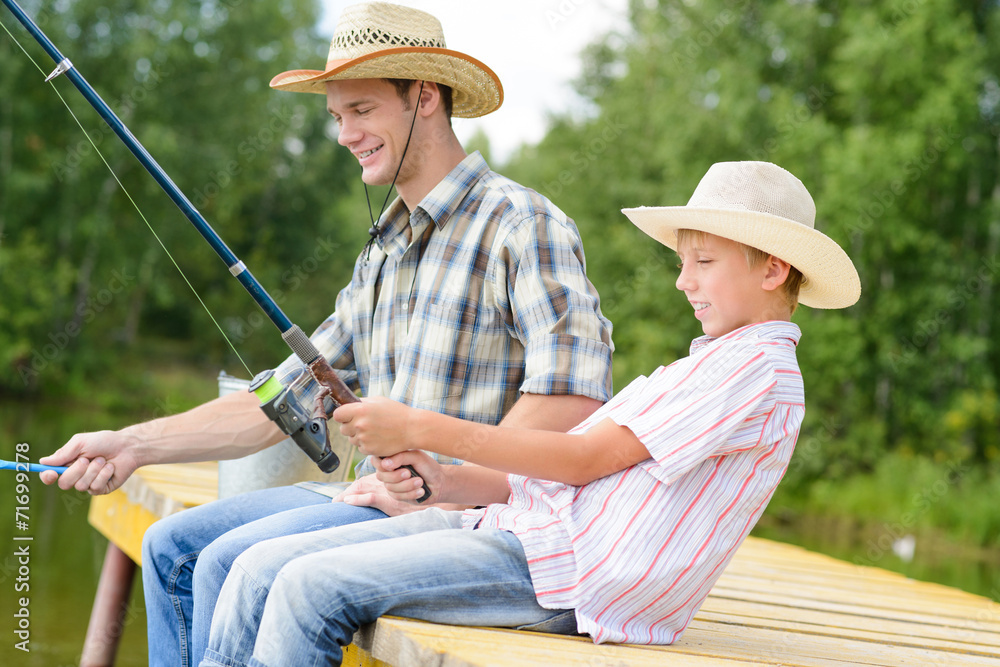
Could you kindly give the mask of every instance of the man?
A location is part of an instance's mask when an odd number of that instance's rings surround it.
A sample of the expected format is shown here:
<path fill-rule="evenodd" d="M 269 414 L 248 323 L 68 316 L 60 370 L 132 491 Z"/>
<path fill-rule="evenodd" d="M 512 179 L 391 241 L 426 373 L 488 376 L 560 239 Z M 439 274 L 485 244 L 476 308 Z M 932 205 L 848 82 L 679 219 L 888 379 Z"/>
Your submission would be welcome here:
<path fill-rule="evenodd" d="M 390 492 L 412 503 L 421 481 L 404 474 L 401 465 L 413 465 L 440 500 L 477 505 L 464 512 L 435 510 L 268 540 L 252 546 L 238 558 L 223 588 L 202 667 L 340 665 L 343 649 L 362 625 L 388 614 L 447 624 L 505 627 L 586 634 L 596 643 L 670 644 L 677 641 L 765 508 L 790 461 L 805 411 L 803 381 L 795 356 L 801 332 L 790 320 L 799 303 L 818 308 L 847 308 L 860 298 L 860 281 L 852 260 L 834 240 L 815 229 L 815 205 L 804 184 L 780 166 L 763 162 L 728 162 L 712 165 L 685 206 L 627 208 L 623 212 L 644 232 L 677 252 L 681 264 L 675 287 L 685 293 L 704 334 L 693 341 L 690 355 L 641 376 L 568 434 L 478 425 L 374 396 L 336 409 L 333 416 L 349 440 L 367 454 L 383 457 L 378 475 Z M 479 466 L 440 466 L 426 454 L 462 455 Z"/>
<path fill-rule="evenodd" d="M 474 117 L 496 110 L 503 99 L 497 75 L 473 58 L 446 48 L 439 21 L 424 12 L 385 3 L 367 3 L 346 9 L 337 26 L 324 71 L 297 70 L 277 75 L 270 85 L 279 90 L 325 94 L 328 109 L 340 125 L 339 142 L 357 156 L 365 185 L 395 185 L 398 197 L 372 226 L 372 242 L 359 255 L 351 283 L 338 294 L 335 311 L 311 338 L 347 383 L 367 396 L 384 396 L 412 406 L 484 423 L 562 431 L 581 421 L 610 397 L 611 325 L 600 313 L 598 294 L 585 276 L 583 249 L 576 226 L 545 198 L 489 170 L 479 153 L 467 156 L 451 128 L 450 115 Z M 143 550 L 143 573 L 151 664 L 198 664 L 206 645 L 215 602 L 232 561 L 249 546 L 265 539 L 400 514 L 413 508 L 392 499 L 366 462 L 358 471 L 359 480 L 332 504 L 327 496 L 296 486 L 250 493 L 187 511 L 159 522 L 147 532 Z M 59 486 L 103 494 L 117 488 L 138 466 L 156 463 L 233 458 L 261 450 L 285 438 L 260 410 L 253 395 L 240 393 L 215 400 L 188 412 L 115 431 L 76 435 L 45 462 L 71 466 L 59 479 Z M 275 373 L 286 385 L 302 373 L 301 364 L 291 357 Z"/>

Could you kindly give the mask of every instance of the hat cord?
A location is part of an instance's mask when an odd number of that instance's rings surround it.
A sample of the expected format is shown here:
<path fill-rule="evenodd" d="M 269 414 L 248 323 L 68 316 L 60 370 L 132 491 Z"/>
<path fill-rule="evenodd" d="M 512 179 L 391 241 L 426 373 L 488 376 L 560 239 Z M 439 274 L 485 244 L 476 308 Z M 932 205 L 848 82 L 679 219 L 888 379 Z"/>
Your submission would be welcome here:
<path fill-rule="evenodd" d="M 381 243 L 380 238 L 382 231 L 379 226 L 379 222 L 391 195 L 409 147 L 412 136 L 425 82 L 421 81 L 417 100 L 403 153 L 386 197 L 380 209 L 378 222 L 372 212 L 370 198 L 367 188 L 367 184 L 363 182 L 370 218 L 373 226 L 369 229 L 370 237 L 363 250 L 366 263 L 370 258 L 371 249 L 377 239 Z"/>

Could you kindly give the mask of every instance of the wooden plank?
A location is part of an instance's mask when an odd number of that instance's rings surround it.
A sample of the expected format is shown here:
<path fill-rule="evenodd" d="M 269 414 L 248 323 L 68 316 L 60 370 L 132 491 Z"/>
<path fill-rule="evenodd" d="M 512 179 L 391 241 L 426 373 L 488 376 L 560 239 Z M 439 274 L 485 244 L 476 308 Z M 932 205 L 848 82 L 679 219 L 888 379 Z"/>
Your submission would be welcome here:
<path fill-rule="evenodd" d="M 937 605 L 912 599 L 895 600 L 891 597 L 872 598 L 861 595 L 844 595 L 835 589 L 821 589 L 817 588 L 789 590 L 762 582 L 757 586 L 746 586 L 740 589 L 733 589 L 717 585 L 710 595 L 727 599 L 749 601 L 772 605 L 849 614 L 876 619 L 887 619 L 926 624 L 935 624 L 962 630 L 977 630 L 987 632 L 1000 632 L 1000 617 L 997 613 L 979 605 L 970 605 L 964 609 L 955 605 Z"/>
<path fill-rule="evenodd" d="M 88 514 L 89 523 L 137 564 L 141 565 L 141 550 L 142 538 L 147 528 L 160 518 L 140 505 L 131 503 L 123 491 L 117 490 L 110 494 L 92 497 Z"/>
<path fill-rule="evenodd" d="M 889 666 L 906 665 L 952 665 L 956 667 L 976 665 L 997 666 L 1000 653 L 982 655 L 878 643 L 854 638 L 829 637 L 811 633 L 776 630 L 744 626 L 733 622 L 722 623 L 708 622 L 695 619 L 679 642 L 672 646 L 673 650 L 696 655 L 720 658 L 754 656 L 765 662 L 806 667 L 853 664 Z"/>
<path fill-rule="evenodd" d="M 92 497 L 88 514 L 88 522 L 110 541 L 116 545 L 137 564 L 141 565 L 141 548 L 143 535 L 150 525 L 167 514 L 188 507 L 199 505 L 217 498 L 217 463 L 208 463 L 155 465 L 140 468 L 124 486 L 110 494 Z"/>
<path fill-rule="evenodd" d="M 750 655 L 722 658 L 693 655 L 675 651 L 670 647 L 656 647 L 612 644 L 596 645 L 587 638 L 489 628 L 448 626 L 391 617 L 384 617 L 355 636 L 355 642 L 369 650 L 374 657 L 396 667 L 416 667 L 425 665 L 439 667 L 509 667 L 513 665 L 544 665 L 548 667 L 624 667 L 660 667 L 666 664 L 679 667 L 734 667 L 740 665 L 760 665 L 760 661 Z"/>
<path fill-rule="evenodd" d="M 960 632 L 956 628 L 935 623 L 924 623 L 872 617 L 853 613 L 818 611 L 809 609 L 757 603 L 709 596 L 695 618 L 711 621 L 722 622 L 729 620 L 737 621 L 747 625 L 790 629 L 790 624 L 805 624 L 807 631 L 822 634 L 842 634 L 849 633 L 860 638 L 879 639 L 888 643 L 918 643 L 929 646 L 938 646 L 952 650 L 989 650 L 1000 652 L 1000 634 L 969 627 Z"/>
<path fill-rule="evenodd" d="M 376 659 L 367 651 L 359 647 L 356 643 L 352 644 L 344 648 L 343 652 L 342 667 L 392 667 L 391 665 Z"/>

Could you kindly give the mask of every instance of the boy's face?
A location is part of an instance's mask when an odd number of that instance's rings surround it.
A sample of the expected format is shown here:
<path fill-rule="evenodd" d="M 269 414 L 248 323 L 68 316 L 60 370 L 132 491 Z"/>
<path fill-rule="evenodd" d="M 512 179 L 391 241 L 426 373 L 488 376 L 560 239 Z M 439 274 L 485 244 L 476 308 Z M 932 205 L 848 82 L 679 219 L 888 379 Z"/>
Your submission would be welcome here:
<path fill-rule="evenodd" d="M 764 262 L 752 270 L 740 245 L 734 241 L 707 233 L 697 235 L 678 246 L 678 255 L 681 260 L 681 270 L 675 286 L 683 291 L 692 305 L 706 335 L 719 337 L 745 325 L 776 319 L 787 319 L 776 306 L 774 288 L 767 289 L 768 274 L 773 270 L 770 262 Z"/>

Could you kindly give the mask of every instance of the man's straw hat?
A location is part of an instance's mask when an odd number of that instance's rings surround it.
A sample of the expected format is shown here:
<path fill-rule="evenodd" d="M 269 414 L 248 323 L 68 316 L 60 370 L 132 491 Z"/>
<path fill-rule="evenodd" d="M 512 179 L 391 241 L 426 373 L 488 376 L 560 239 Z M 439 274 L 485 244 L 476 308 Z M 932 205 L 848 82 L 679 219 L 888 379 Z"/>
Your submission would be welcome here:
<path fill-rule="evenodd" d="M 799 179 L 777 165 L 764 162 L 727 162 L 711 165 L 686 206 L 623 208 L 623 213 L 641 230 L 672 249 L 677 250 L 677 229 L 692 229 L 727 238 L 758 249 L 788 262 L 802 273 L 804 278 L 799 295 L 799 303 L 816 308 L 844 308 L 858 301 L 861 291 L 860 279 L 852 261 L 837 243 L 814 228 L 815 206 L 811 196 Z"/>
<path fill-rule="evenodd" d="M 485 115 L 497 109 L 503 101 L 503 90 L 498 77 L 490 68 L 470 56 L 447 48 L 441 24 L 434 16 L 416 9 L 380 2 L 372 2 L 346 7 L 337 24 L 324 70 L 293 70 L 276 75 L 269 84 L 277 90 L 326 94 L 324 82 L 345 79 L 399 79 L 431 81 L 449 86 L 453 91 L 453 116 L 470 118 Z"/>

